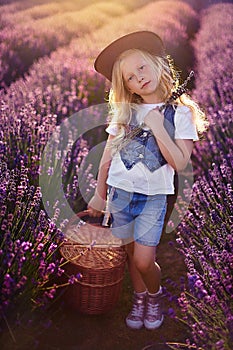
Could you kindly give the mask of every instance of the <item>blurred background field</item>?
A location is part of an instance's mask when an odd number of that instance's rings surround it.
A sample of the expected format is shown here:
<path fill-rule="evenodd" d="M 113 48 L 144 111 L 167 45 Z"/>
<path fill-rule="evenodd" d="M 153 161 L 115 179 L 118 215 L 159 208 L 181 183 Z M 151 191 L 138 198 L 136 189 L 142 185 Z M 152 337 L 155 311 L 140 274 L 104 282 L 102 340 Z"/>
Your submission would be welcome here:
<path fill-rule="evenodd" d="M 233 292 L 232 270 L 233 258 L 232 220 L 233 206 L 232 184 L 233 172 L 232 134 L 233 126 L 232 94 L 233 28 L 233 5 L 231 1 L 203 0 L 128 0 L 92 1 L 0 0 L 0 96 L 1 100 L 0 159 L 0 288 L 0 344 L 2 349 L 80 350 L 107 349 L 134 350 L 151 349 L 180 349 L 231 350 L 233 321 L 231 300 Z M 167 51 L 174 59 L 176 65 L 182 72 L 181 79 L 185 78 L 192 68 L 195 73 L 195 81 L 191 88 L 190 95 L 198 101 L 206 112 L 210 125 L 203 137 L 196 145 L 192 159 L 194 172 L 194 182 L 191 202 L 187 211 L 182 213 L 182 197 L 177 199 L 176 208 L 182 219 L 178 228 L 171 233 L 164 235 L 158 251 L 158 259 L 163 271 L 163 284 L 166 289 L 168 310 L 165 323 L 158 331 L 150 332 L 143 330 L 137 333 L 127 329 L 124 323 L 124 318 L 130 308 L 131 288 L 127 270 L 118 306 L 108 314 L 97 317 L 78 314 L 64 303 L 63 292 L 73 280 L 71 276 L 66 276 L 61 264 L 59 248 L 63 241 L 64 222 L 58 225 L 60 212 L 58 204 L 51 206 L 49 216 L 43 208 L 39 183 L 41 157 L 52 132 L 57 128 L 57 136 L 60 141 L 65 138 L 58 127 L 73 115 L 88 107 L 92 109 L 96 124 L 103 117 L 95 106 L 106 102 L 110 84 L 93 70 L 93 60 L 103 47 L 119 36 L 137 30 L 152 30 L 163 38 Z M 65 195 L 74 211 L 85 209 L 86 203 L 80 190 L 79 175 L 83 171 L 86 177 L 82 183 L 86 198 L 90 198 L 94 191 L 96 170 L 92 164 L 85 165 L 91 149 L 106 139 L 104 125 L 94 130 L 87 124 L 88 133 L 79 138 L 67 155 L 62 172 Z M 63 150 L 58 142 L 47 156 L 48 174 L 47 191 L 53 187 L 55 166 L 61 166 Z M 73 125 L 67 132 L 67 138 L 72 140 L 78 132 L 78 125 Z M 58 282 L 65 279 L 67 286 L 61 289 Z"/>

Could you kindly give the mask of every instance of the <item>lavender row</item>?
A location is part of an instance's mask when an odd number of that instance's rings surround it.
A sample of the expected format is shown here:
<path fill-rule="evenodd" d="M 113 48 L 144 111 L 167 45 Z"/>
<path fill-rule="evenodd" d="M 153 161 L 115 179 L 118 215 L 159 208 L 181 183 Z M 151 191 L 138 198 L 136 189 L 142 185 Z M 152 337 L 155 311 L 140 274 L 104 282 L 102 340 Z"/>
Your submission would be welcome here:
<path fill-rule="evenodd" d="M 101 0 L 81 0 L 75 1 L 69 0 L 65 2 L 62 0 L 56 0 L 56 2 L 49 2 L 49 4 L 47 0 L 37 0 L 33 1 L 33 3 L 29 0 L 22 0 L 18 1 L 5 0 L 6 4 L 1 8 L 1 12 L 3 15 L 3 22 L 4 26 L 10 24 L 16 18 L 18 22 L 22 22 L 23 18 L 27 21 L 38 19 L 54 15 L 58 13 L 70 11 L 77 11 L 94 4 L 104 2 Z M 116 3 L 120 4 L 124 3 L 124 4 L 129 10 L 133 10 L 144 5 L 153 0 L 131 0 L 127 1 L 127 5 L 123 0 L 109 0 L 108 2 L 113 4 Z M 2 0 L 0 4 L 4 5 L 4 0 Z"/>
<path fill-rule="evenodd" d="M 32 63 L 42 56 L 46 56 L 59 47 L 68 44 L 73 38 L 82 37 L 87 33 L 93 31 L 110 22 L 118 16 L 123 16 L 134 9 L 144 5 L 150 1 L 132 1 L 119 3 L 117 0 L 112 0 L 107 3 L 103 3 L 99 0 L 88 2 L 65 2 L 45 4 L 40 4 L 34 7 L 24 9 L 22 4 L 17 4 L 6 6 L 2 6 L 1 29 L 0 35 L 2 42 L 0 47 L 1 67 L 1 83 L 0 87 L 6 88 L 13 81 L 27 72 Z"/>
<path fill-rule="evenodd" d="M 1 235 L 0 246 L 0 283 L 1 287 L 0 300 L 0 314 L 6 318 L 7 322 L 14 325 L 16 321 L 10 315 L 18 314 L 17 324 L 24 323 L 24 313 L 30 316 L 32 311 L 48 307 L 54 299 L 58 296 L 57 291 L 71 283 L 75 283 L 81 276 L 68 276 L 63 268 L 66 263 L 59 253 L 59 249 L 66 238 L 64 234 L 68 218 L 63 214 L 64 198 L 58 196 L 46 198 L 46 193 L 56 195 L 61 188 L 57 187 L 56 168 L 60 167 L 62 180 L 64 184 L 63 193 L 71 208 L 76 212 L 86 205 L 85 199 L 87 202 L 93 194 L 96 182 L 93 176 L 91 167 L 85 164 L 85 160 L 88 154 L 87 142 L 80 137 L 73 147 L 71 155 L 69 151 L 69 143 L 70 131 L 67 126 L 66 132 L 57 129 L 58 144 L 46 153 L 46 162 L 41 164 L 46 168 L 38 170 L 44 175 L 44 185 L 41 179 L 42 188 L 31 184 L 31 169 L 26 168 L 21 161 L 14 170 L 9 170 L 6 163 L 0 159 L 0 205 L 1 209 L 0 222 Z M 60 161 L 65 155 L 65 163 Z M 66 149 L 60 146 L 65 142 Z"/>
<path fill-rule="evenodd" d="M 232 69 L 231 64 L 233 52 L 232 51 L 233 42 L 232 33 L 233 26 L 232 24 L 233 8 L 232 4 L 219 4 L 211 7 L 204 12 L 204 16 L 201 22 L 201 29 L 196 38 L 194 44 L 195 52 L 198 63 L 198 67 L 197 84 L 195 93 L 203 104 L 205 106 L 217 108 L 223 106 L 232 102 L 232 90 L 231 86 L 232 80 Z"/>
<path fill-rule="evenodd" d="M 104 26 L 100 29 L 71 41 L 71 45 L 59 49 L 52 53 L 50 58 L 46 58 L 38 61 L 29 72 L 29 75 L 26 79 L 26 83 L 29 79 L 29 84 L 31 92 L 29 94 L 29 89 L 25 89 L 25 84 L 23 83 L 18 86 L 18 84 L 12 86 L 16 102 L 20 99 L 24 104 L 29 95 L 32 98 L 33 92 L 31 91 L 36 90 L 38 95 L 41 87 L 42 94 L 50 84 L 62 84 L 70 70 L 75 72 L 75 66 L 79 66 L 79 61 L 86 58 L 90 61 L 86 63 L 86 70 L 92 69 L 94 58 L 102 47 L 109 43 L 109 41 L 116 39 L 119 35 L 123 35 L 131 31 L 147 29 L 157 32 L 162 36 L 169 53 L 176 53 L 176 58 L 183 57 L 181 62 L 175 62 L 180 66 L 193 65 L 192 50 L 186 45 L 190 35 L 192 36 L 198 28 L 198 21 L 197 14 L 187 5 L 181 2 L 175 3 L 172 1 L 160 1 L 160 2 L 150 3 L 146 6 L 120 18 L 115 18 L 114 22 Z M 75 75 L 74 79 L 79 78 Z M 184 57 L 184 51 L 187 56 Z M 65 68 L 63 72 L 63 65 Z"/>
<path fill-rule="evenodd" d="M 185 257 L 185 261 L 188 271 L 188 286 L 181 294 L 178 301 L 182 312 L 181 320 L 186 323 L 190 330 L 191 336 L 188 342 L 193 346 L 189 347 L 195 349 L 201 348 L 206 349 L 231 349 L 232 340 L 231 336 L 231 332 L 233 325 L 233 313 L 232 304 L 233 286 L 232 282 L 233 246 L 232 232 L 233 228 L 233 191 L 232 184 L 227 180 L 233 177 L 232 169 L 233 153 L 231 157 L 223 162 L 220 166 L 216 165 L 209 172 L 208 176 L 199 179 L 195 184 L 193 188 L 193 196 L 190 209 L 179 228 L 178 237 L 178 242 L 181 250 Z"/>
<path fill-rule="evenodd" d="M 190 329 L 191 336 L 187 341 L 186 348 L 195 349 L 201 348 L 206 349 L 230 350 L 232 342 L 233 312 L 231 300 L 233 295 L 233 281 L 231 272 L 233 257 L 232 251 L 233 242 L 231 233 L 233 228 L 233 199 L 232 178 L 233 174 L 232 129 L 232 105 L 231 65 L 232 49 L 230 32 L 232 27 L 230 17 L 233 12 L 233 6 L 229 4 L 212 6 L 204 12 L 201 24 L 195 43 L 195 51 L 197 55 L 197 61 L 198 83 L 193 95 L 207 108 L 210 126 L 204 140 L 195 148 L 194 162 L 198 178 L 193 188 L 193 196 L 188 213 L 178 229 L 178 242 L 185 257 L 185 261 L 188 271 L 188 286 L 179 297 L 179 302 L 182 312 L 181 318 Z M 229 54 L 222 59 L 223 50 Z M 172 348 L 184 348 L 181 344 Z M 219 82 L 219 86 L 216 90 L 217 82 Z"/>
<path fill-rule="evenodd" d="M 40 189 L 30 185 L 28 175 L 28 170 L 22 166 L 20 170 L 15 169 L 10 172 L 4 162 L 0 162 L 0 172 L 1 176 L 0 195 L 1 210 L 0 221 L 1 232 L 0 255 L 0 282 L 1 286 L 0 299 L 0 312 L 7 317 L 14 308 L 25 311 L 26 312 L 47 305 L 48 301 L 54 298 L 55 293 L 57 286 L 55 281 L 64 275 L 64 271 L 60 266 L 62 262 L 57 252 L 64 238 L 62 232 L 55 227 L 56 218 L 59 214 L 55 207 L 53 218 L 49 220 L 46 214 L 41 208 L 41 194 Z M 23 313 L 18 315 L 23 317 Z"/>
<path fill-rule="evenodd" d="M 97 103 L 99 98 L 104 98 L 103 94 L 105 90 L 105 80 L 99 79 L 98 84 L 94 85 L 93 81 L 95 73 L 89 73 L 82 70 L 74 73 L 80 76 L 78 81 L 67 75 L 67 79 L 63 81 L 63 86 L 55 85 L 52 87 L 48 87 L 47 91 L 42 95 L 36 91 L 37 95 L 29 102 L 20 108 L 16 108 L 16 102 L 12 97 L 8 99 L 8 105 L 2 100 L 1 111 L 2 128 L 0 132 L 1 136 L 1 141 L 0 145 L 1 149 L 0 155 L 2 160 L 6 162 L 11 169 L 18 166 L 22 163 L 30 169 L 30 175 L 32 179 L 36 179 L 38 175 L 38 168 L 42 153 L 49 137 L 58 123 L 60 123 L 64 115 L 75 113 L 87 107 L 89 103 Z M 86 67 L 84 62 L 78 69 Z M 67 67 L 63 67 L 64 72 Z"/>
<path fill-rule="evenodd" d="M 197 177 L 199 176 L 207 174 L 209 169 L 213 167 L 216 164 L 221 164 L 223 160 L 229 158 L 233 143 L 233 136 L 232 132 L 233 124 L 233 103 L 217 108 L 215 112 L 211 109 L 208 109 L 208 116 L 210 123 L 208 131 L 202 140 L 196 146 L 193 153 L 193 157 L 194 171 Z"/>
<path fill-rule="evenodd" d="M 13 81 L 26 72 L 33 62 L 40 57 L 47 55 L 60 46 L 66 45 L 75 37 L 82 37 L 85 33 L 93 31 L 112 20 L 112 18 L 125 14 L 127 10 L 123 5 L 113 4 L 105 4 L 97 3 L 77 11 L 60 12 L 53 15 L 35 20 L 28 20 L 24 19 L 24 13 L 16 14 L 15 18 L 8 21 L 12 25 L 7 25 L 0 31 L 0 41 L 2 42 L 0 47 L 1 69 L 1 73 L 0 77 L 1 83 L 0 88 L 6 88 Z M 21 22 L 17 23 L 17 17 L 21 17 Z"/>
<path fill-rule="evenodd" d="M 205 140 L 198 145 L 194 152 L 194 160 L 200 174 L 208 170 L 213 162 L 218 162 L 227 155 L 228 150 L 231 146 L 232 130 L 231 126 L 232 122 L 233 81 L 232 66 L 233 53 L 232 24 L 233 8 L 232 4 L 219 4 L 211 7 L 205 11 L 202 23 L 202 28 L 196 38 L 194 45 L 197 58 L 197 75 L 196 79 L 197 83 L 193 96 L 197 98 L 203 105 L 206 109 L 210 120 L 210 129 L 206 136 Z M 222 23 L 224 17 L 224 26 Z"/>

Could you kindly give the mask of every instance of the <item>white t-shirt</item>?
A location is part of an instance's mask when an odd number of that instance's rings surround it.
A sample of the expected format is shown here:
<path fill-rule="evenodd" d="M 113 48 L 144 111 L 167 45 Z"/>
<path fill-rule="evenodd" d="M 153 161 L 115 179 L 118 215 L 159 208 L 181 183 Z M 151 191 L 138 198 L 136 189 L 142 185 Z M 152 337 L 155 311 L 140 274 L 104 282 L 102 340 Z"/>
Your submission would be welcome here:
<path fill-rule="evenodd" d="M 168 164 L 163 165 L 158 169 L 152 172 L 141 162 L 136 163 L 130 170 L 127 170 L 121 159 L 119 152 L 118 152 L 113 156 L 107 179 L 107 184 L 124 190 L 130 192 L 136 192 L 148 195 L 163 194 L 174 194 L 174 185 L 173 181 L 174 175 L 174 169 Z M 198 141 L 198 136 L 195 124 L 193 123 L 191 110 L 187 107 L 181 105 L 176 108 L 174 119 L 175 131 L 175 139 L 191 139 L 194 141 Z M 149 110 L 161 105 L 162 103 L 157 104 L 144 104 L 140 105 L 141 113 L 138 114 L 140 119 L 138 122 L 142 122 L 143 114 L 145 116 Z M 117 134 L 117 125 L 111 122 L 105 131 L 114 136 Z"/>

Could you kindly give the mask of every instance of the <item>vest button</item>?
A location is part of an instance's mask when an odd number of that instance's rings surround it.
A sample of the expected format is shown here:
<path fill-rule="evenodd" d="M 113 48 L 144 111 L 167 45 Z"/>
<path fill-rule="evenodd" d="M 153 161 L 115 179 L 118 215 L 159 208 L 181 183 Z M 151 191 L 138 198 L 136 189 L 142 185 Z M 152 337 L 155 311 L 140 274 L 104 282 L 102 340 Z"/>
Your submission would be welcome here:
<path fill-rule="evenodd" d="M 143 154 L 139 154 L 138 158 L 139 157 L 140 158 L 144 158 Z"/>

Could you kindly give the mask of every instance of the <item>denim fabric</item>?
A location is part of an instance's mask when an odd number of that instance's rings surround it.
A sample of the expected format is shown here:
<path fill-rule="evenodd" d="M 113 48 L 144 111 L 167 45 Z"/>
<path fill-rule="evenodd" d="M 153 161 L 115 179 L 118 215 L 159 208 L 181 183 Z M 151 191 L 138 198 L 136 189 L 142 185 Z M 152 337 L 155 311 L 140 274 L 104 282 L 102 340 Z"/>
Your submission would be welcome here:
<path fill-rule="evenodd" d="M 128 192 L 121 189 L 109 186 L 110 193 L 112 193 L 111 198 L 109 201 L 109 210 L 111 214 L 111 219 L 112 223 L 111 230 L 115 236 L 123 241 L 123 245 L 135 241 L 142 245 L 151 246 L 157 246 L 159 243 L 163 227 L 167 204 L 167 196 L 163 194 L 153 195 L 147 195 L 135 192 Z"/>
<path fill-rule="evenodd" d="M 136 163 L 141 162 L 146 165 L 151 172 L 155 171 L 162 166 L 167 163 L 160 150 L 156 140 L 153 134 L 150 130 L 143 130 L 136 136 L 123 148 L 120 151 L 121 160 L 122 160 L 127 170 L 130 170 Z M 175 111 L 174 106 L 168 105 L 165 110 L 164 115 L 164 126 L 171 138 L 174 139 L 175 132 L 174 119 Z M 136 125 L 135 120 L 135 116 L 133 113 L 132 122 L 130 123 L 130 127 L 131 131 Z"/>

